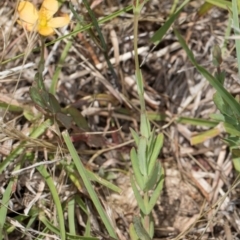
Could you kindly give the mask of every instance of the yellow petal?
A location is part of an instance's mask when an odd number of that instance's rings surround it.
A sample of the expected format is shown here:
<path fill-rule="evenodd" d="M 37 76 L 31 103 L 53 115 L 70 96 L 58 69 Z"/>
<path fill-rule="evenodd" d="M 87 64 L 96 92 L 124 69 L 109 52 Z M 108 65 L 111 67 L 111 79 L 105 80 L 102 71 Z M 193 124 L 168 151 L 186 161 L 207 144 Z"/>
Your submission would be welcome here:
<path fill-rule="evenodd" d="M 38 18 L 38 12 L 33 4 L 27 1 L 23 1 L 19 3 L 18 8 L 18 13 L 21 20 L 27 23 L 34 24 L 35 24 Z"/>
<path fill-rule="evenodd" d="M 40 14 L 41 14 L 45 15 L 47 19 L 49 19 L 57 12 L 59 7 L 58 2 L 57 0 L 44 0 L 40 9 L 39 15 Z"/>
<path fill-rule="evenodd" d="M 67 15 L 60 17 L 56 17 L 49 20 L 48 22 L 48 26 L 54 28 L 58 28 L 63 27 L 69 24 L 70 20 L 70 17 Z"/>
<path fill-rule="evenodd" d="M 48 36 L 54 34 L 54 29 L 50 27 L 46 26 L 42 27 L 40 26 L 38 29 L 39 34 L 40 34 L 44 36 Z"/>
<path fill-rule="evenodd" d="M 17 20 L 17 22 L 27 30 L 29 31 L 33 31 L 35 29 L 36 31 L 36 26 L 32 24 L 24 22 L 20 20 Z"/>

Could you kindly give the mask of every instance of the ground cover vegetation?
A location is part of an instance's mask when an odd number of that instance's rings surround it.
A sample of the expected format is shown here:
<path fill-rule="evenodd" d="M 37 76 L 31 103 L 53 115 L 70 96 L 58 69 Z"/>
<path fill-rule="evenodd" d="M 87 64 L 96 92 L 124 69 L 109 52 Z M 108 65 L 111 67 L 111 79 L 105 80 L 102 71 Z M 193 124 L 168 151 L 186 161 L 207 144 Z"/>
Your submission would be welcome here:
<path fill-rule="evenodd" d="M 0 239 L 101 239 L 105 240 L 198 239 L 240 239 L 239 212 L 240 130 L 239 120 L 240 116 L 239 79 L 240 59 L 239 20 L 240 2 L 236 0 L 175 1 L 143 0 L 83 1 L 45 0 L 19 1 L 18 0 L 0 1 L 1 20 L 0 103 Z"/>

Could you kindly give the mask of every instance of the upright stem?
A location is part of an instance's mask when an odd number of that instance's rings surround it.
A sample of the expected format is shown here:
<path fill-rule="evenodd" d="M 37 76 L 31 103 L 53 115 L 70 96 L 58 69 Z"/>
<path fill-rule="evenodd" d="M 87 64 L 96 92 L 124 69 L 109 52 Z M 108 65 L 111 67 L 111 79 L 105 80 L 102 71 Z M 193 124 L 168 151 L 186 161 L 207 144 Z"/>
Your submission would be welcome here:
<path fill-rule="evenodd" d="M 140 103 L 141 109 L 141 113 L 145 113 L 145 102 L 144 100 L 143 81 L 141 73 L 139 66 L 138 49 L 138 24 L 140 12 L 136 11 L 134 13 L 134 51 L 135 63 L 136 79 L 138 91 Z"/>
<path fill-rule="evenodd" d="M 144 98 L 144 85 L 141 71 L 139 66 L 138 49 L 138 26 L 140 13 L 141 7 L 136 7 L 134 11 L 134 55 L 135 61 L 136 81 L 138 92 L 140 102 L 141 112 L 141 118 L 140 125 L 145 126 L 145 130 L 147 128 L 148 122 L 147 116 L 146 113 L 146 108 Z M 149 233 L 150 229 L 150 216 L 148 215 L 141 214 L 142 216 L 142 223 L 146 231 Z M 144 195 L 144 201 L 147 206 L 149 202 L 149 192 L 145 190 Z M 149 134 L 149 130 L 148 132 L 142 130 L 143 128 L 141 127 L 141 135 L 148 138 Z"/>
<path fill-rule="evenodd" d="M 41 37 L 41 55 L 39 64 L 38 69 L 38 74 L 36 79 L 35 79 L 37 82 L 38 88 L 42 90 L 45 90 L 45 88 L 43 80 L 43 76 L 42 74 L 44 70 L 44 66 L 45 62 L 44 58 L 45 42 L 45 37 Z"/>

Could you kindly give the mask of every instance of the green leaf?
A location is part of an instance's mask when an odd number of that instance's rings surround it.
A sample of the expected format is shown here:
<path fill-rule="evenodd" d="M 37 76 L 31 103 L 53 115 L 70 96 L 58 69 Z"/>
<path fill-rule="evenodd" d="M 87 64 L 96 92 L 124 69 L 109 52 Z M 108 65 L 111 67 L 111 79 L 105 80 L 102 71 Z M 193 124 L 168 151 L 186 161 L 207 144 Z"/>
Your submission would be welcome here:
<path fill-rule="evenodd" d="M 56 188 L 53 180 L 49 173 L 47 171 L 44 165 L 40 165 L 42 166 L 38 166 L 37 169 L 44 179 L 47 184 L 52 195 L 53 201 L 54 201 L 54 205 L 56 208 L 58 219 L 58 226 L 57 231 L 60 231 L 60 235 L 62 240 L 65 240 L 66 238 L 66 234 L 64 218 L 63 211 L 59 195 Z"/>
<path fill-rule="evenodd" d="M 149 178 L 145 185 L 145 190 L 148 191 L 152 190 L 156 184 L 159 180 L 159 178 L 161 174 L 161 167 L 159 162 L 156 162 L 154 166 L 155 167 L 151 169 L 153 170 L 149 173 Z"/>
<path fill-rule="evenodd" d="M 229 137 L 224 139 L 224 142 L 228 144 L 231 148 L 231 149 L 237 147 L 237 149 L 239 145 L 240 147 L 240 138 L 236 136 L 229 136 Z"/>
<path fill-rule="evenodd" d="M 218 121 L 213 121 L 205 119 L 199 118 L 183 117 L 179 117 L 177 120 L 178 123 L 194 125 L 195 126 L 201 126 L 210 127 L 214 127 L 220 122 Z"/>
<path fill-rule="evenodd" d="M 139 240 L 139 239 L 134 228 L 133 222 L 132 224 L 131 222 L 129 229 L 129 233 L 131 240 Z"/>
<path fill-rule="evenodd" d="M 59 236 L 60 234 L 59 228 L 55 226 L 49 221 L 48 220 L 45 216 L 43 212 L 42 211 L 39 215 L 39 217 L 38 217 L 41 222 L 52 232 Z M 65 237 L 64 239 L 66 239 Z"/>
<path fill-rule="evenodd" d="M 141 240 L 151 240 L 151 238 L 145 229 L 142 225 L 140 218 L 136 216 L 134 216 L 133 219 L 133 223 L 136 233 Z"/>
<path fill-rule="evenodd" d="M 155 166 L 155 164 L 161 149 L 163 145 L 163 141 L 164 137 L 162 133 L 159 133 L 157 137 L 155 143 L 151 144 L 153 145 L 153 149 L 152 153 L 148 153 L 151 157 L 150 156 L 150 161 L 148 163 L 148 176 Z"/>
<path fill-rule="evenodd" d="M 32 86 L 31 88 L 30 86 L 29 94 L 30 92 L 30 96 L 33 102 L 44 109 L 48 108 L 47 107 L 44 100 L 42 99 L 42 95 L 40 94 L 38 89 L 36 87 Z"/>
<path fill-rule="evenodd" d="M 155 44 L 156 45 L 158 45 L 164 36 L 171 26 L 174 21 L 175 21 L 181 11 L 182 11 L 183 7 L 191 0 L 185 0 L 173 15 L 169 17 L 169 19 L 165 22 L 161 28 L 157 30 L 151 39 L 151 42 Z"/>
<path fill-rule="evenodd" d="M 139 145 L 139 135 L 135 132 L 137 131 L 135 131 L 131 128 L 130 127 L 131 134 L 137 146 Z"/>
<path fill-rule="evenodd" d="M 143 176 L 140 171 L 139 167 L 137 154 L 135 148 L 132 148 L 130 154 L 130 156 L 132 164 L 133 170 L 135 177 L 137 183 L 141 190 L 144 190 L 145 184 L 144 186 Z"/>
<path fill-rule="evenodd" d="M 55 96 L 53 94 L 49 93 L 48 94 L 49 109 L 52 113 L 56 113 L 61 112 L 61 108 L 59 103 Z"/>
<path fill-rule="evenodd" d="M 174 30 L 175 34 L 178 39 L 179 42 L 187 54 L 189 59 L 196 68 L 209 82 L 217 91 L 230 107 L 234 113 L 238 116 L 240 116 L 240 106 L 238 102 L 236 100 L 222 85 L 219 81 L 215 78 L 203 67 L 197 64 L 197 63 L 192 52 L 188 47 L 185 41 L 181 35 L 179 34 L 177 30 Z"/>
<path fill-rule="evenodd" d="M 230 107 L 225 103 L 223 99 L 219 93 L 215 93 L 213 96 L 213 100 L 215 104 L 218 109 L 223 114 L 225 114 L 230 117 L 234 115 L 233 114 Z"/>
<path fill-rule="evenodd" d="M 199 18 L 200 17 L 201 17 L 210 11 L 214 6 L 215 5 L 205 2 L 204 2 L 199 9 L 197 13 Z"/>
<path fill-rule="evenodd" d="M 235 169 L 239 174 L 240 172 L 240 157 L 233 157 L 232 161 L 233 159 L 233 164 Z"/>
<path fill-rule="evenodd" d="M 147 160 L 147 164 L 149 167 L 150 158 L 154 148 L 156 140 L 155 130 L 154 127 L 150 133 L 147 143 L 147 154 L 146 152 Z"/>
<path fill-rule="evenodd" d="M 225 122 L 230 124 L 234 126 L 237 126 L 239 121 L 235 116 L 231 117 L 228 116 L 223 114 L 211 114 L 211 116 L 214 120 L 214 118 L 218 120 L 220 122 Z"/>
<path fill-rule="evenodd" d="M 50 105 L 50 100 L 49 98 L 50 96 L 48 92 L 44 90 L 39 90 L 39 93 L 45 106 L 46 110 L 47 110 L 52 113 L 52 109 Z"/>
<path fill-rule="evenodd" d="M 214 45 L 212 49 L 212 57 L 213 57 L 212 61 L 214 66 L 219 67 L 221 65 L 222 61 L 222 57 L 221 48 L 220 49 L 219 45 Z"/>
<path fill-rule="evenodd" d="M 230 134 L 234 136 L 236 136 L 240 137 L 240 132 L 235 126 L 230 124 L 230 123 L 225 122 L 224 125 L 225 131 Z"/>
<path fill-rule="evenodd" d="M 91 129 L 88 124 L 88 123 L 79 110 L 73 107 L 68 107 L 64 109 L 61 111 L 69 113 L 73 119 L 73 120 L 77 125 L 80 129 L 82 129 L 86 131 L 91 131 Z"/>
<path fill-rule="evenodd" d="M 219 114 L 213 113 L 214 114 L 210 114 L 210 118 L 216 121 L 220 122 L 224 122 L 225 120 L 224 115 L 223 114 Z"/>
<path fill-rule="evenodd" d="M 165 177 L 164 174 L 164 170 L 165 169 L 161 168 L 161 176 L 154 191 L 153 192 L 148 205 L 147 210 L 146 208 L 147 214 L 151 214 L 150 213 L 154 207 L 158 199 L 159 198 L 163 188 L 164 178 Z"/>
<path fill-rule="evenodd" d="M 43 81 L 44 83 L 43 77 L 41 72 L 40 72 L 38 72 L 35 74 L 34 81 L 36 83 L 37 89 L 41 90 L 45 90 L 45 87 Z M 41 62 L 40 60 L 39 67 L 40 65 L 43 64 L 44 66 L 44 62 Z M 40 68 L 40 67 L 39 68 L 40 71 L 41 71 Z"/>
<path fill-rule="evenodd" d="M 139 142 L 139 144 L 137 150 L 138 163 L 140 171 L 141 172 L 143 176 L 147 176 L 147 159 L 146 155 L 147 147 L 147 139 L 144 137 L 140 137 Z"/>
<path fill-rule="evenodd" d="M 131 183 L 132 189 L 134 193 L 134 195 L 138 204 L 139 207 L 144 214 L 147 215 L 146 208 L 143 200 L 140 193 L 139 192 L 137 188 L 134 180 L 132 176 L 131 177 L 130 179 Z"/>
<path fill-rule="evenodd" d="M 67 129 L 69 129 L 71 127 L 72 123 L 72 118 L 69 116 L 61 112 L 57 112 L 59 113 L 55 113 L 57 114 L 55 115 L 57 120 Z"/>
<path fill-rule="evenodd" d="M 222 124 L 219 124 L 218 126 L 212 129 L 202 132 L 201 133 L 191 137 L 190 141 L 192 146 L 193 145 L 194 145 L 202 143 L 207 140 L 215 137 L 222 133 Z"/>
<path fill-rule="evenodd" d="M 110 189 L 115 192 L 120 193 L 121 193 L 122 190 L 118 187 L 112 183 L 100 177 L 96 174 L 89 170 L 87 170 L 87 175 L 88 173 L 89 180 L 97 182 L 103 186 L 108 187 L 106 188 Z"/>
<path fill-rule="evenodd" d="M 223 71 L 219 73 L 217 73 L 219 72 L 215 73 L 215 77 L 223 86 L 225 81 L 226 75 L 227 74 Z"/>

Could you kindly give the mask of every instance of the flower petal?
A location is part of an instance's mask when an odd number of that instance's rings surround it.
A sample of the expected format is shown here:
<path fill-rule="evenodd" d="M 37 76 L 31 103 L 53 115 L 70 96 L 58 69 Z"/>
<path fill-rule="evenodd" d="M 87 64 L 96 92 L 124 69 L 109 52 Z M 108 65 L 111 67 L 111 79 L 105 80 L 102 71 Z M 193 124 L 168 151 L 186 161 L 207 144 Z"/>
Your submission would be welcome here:
<path fill-rule="evenodd" d="M 23 1 L 19 3 L 17 11 L 18 11 L 19 16 L 21 20 L 27 23 L 34 24 L 35 24 L 38 19 L 38 12 L 33 4 L 27 1 Z"/>
<path fill-rule="evenodd" d="M 18 24 L 19 24 L 27 30 L 30 31 L 36 30 L 36 26 L 30 23 L 27 23 L 20 20 L 17 20 Z"/>
<path fill-rule="evenodd" d="M 43 27 L 39 26 L 38 30 L 39 34 L 40 34 L 44 36 L 48 36 L 54 34 L 54 28 L 53 28 L 46 26 Z"/>
<path fill-rule="evenodd" d="M 66 14 L 65 16 L 52 18 L 49 22 L 48 20 L 48 26 L 54 28 L 58 28 L 63 27 L 69 24 L 70 20 L 70 17 Z"/>
<path fill-rule="evenodd" d="M 53 18 L 51 17 L 57 12 L 59 7 L 58 2 L 57 0 L 44 0 L 40 9 L 39 15 L 40 14 L 41 14 L 45 15 L 47 19 Z"/>

